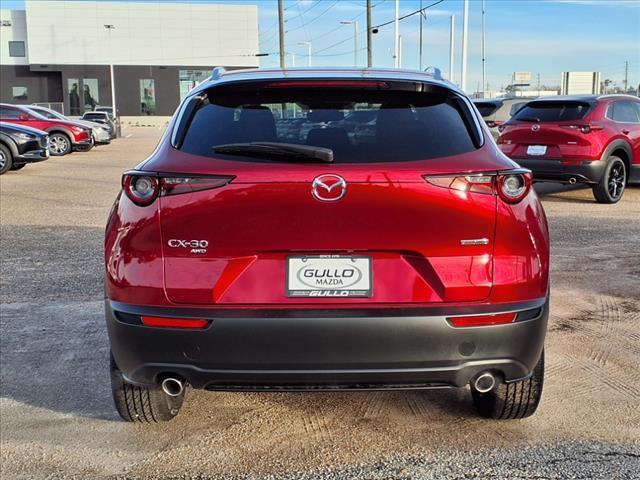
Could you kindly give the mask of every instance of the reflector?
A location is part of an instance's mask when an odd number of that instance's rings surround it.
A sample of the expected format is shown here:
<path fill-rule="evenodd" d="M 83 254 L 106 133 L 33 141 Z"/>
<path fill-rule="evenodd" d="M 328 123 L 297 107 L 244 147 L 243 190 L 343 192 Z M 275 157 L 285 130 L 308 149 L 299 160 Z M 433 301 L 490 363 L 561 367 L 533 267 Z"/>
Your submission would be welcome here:
<path fill-rule="evenodd" d="M 485 326 L 512 323 L 515 319 L 517 314 L 513 312 L 508 313 L 492 314 L 454 317 L 449 317 L 448 320 L 451 325 L 455 327 L 462 327 Z"/>
<path fill-rule="evenodd" d="M 198 329 L 205 328 L 209 323 L 209 321 L 204 319 L 195 319 L 173 318 L 150 316 L 141 316 L 141 318 L 143 325 L 149 326 L 169 328 L 177 328 Z"/>

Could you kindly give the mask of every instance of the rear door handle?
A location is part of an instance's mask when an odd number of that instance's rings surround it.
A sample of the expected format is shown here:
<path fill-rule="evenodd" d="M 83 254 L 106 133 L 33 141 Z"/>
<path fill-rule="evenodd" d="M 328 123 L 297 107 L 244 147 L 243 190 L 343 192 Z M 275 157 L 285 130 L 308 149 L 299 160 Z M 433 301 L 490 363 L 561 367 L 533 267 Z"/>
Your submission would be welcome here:
<path fill-rule="evenodd" d="M 622 129 L 622 133 L 626 135 L 627 133 L 628 135 L 630 131 L 626 129 Z"/>

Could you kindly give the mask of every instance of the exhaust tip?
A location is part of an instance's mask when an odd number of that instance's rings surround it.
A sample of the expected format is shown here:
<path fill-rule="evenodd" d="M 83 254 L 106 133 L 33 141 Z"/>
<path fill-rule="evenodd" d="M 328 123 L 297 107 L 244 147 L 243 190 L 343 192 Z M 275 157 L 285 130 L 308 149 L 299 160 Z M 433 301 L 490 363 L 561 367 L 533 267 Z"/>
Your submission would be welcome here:
<path fill-rule="evenodd" d="M 176 378 L 168 377 L 162 381 L 161 385 L 163 392 L 169 396 L 174 397 L 180 396 L 184 390 L 184 385 L 182 381 Z"/>
<path fill-rule="evenodd" d="M 571 177 L 569 180 L 569 184 L 573 185 L 574 184 L 578 181 L 577 180 L 575 177 Z"/>
<path fill-rule="evenodd" d="M 496 384 L 496 380 L 494 376 L 490 372 L 485 372 L 477 377 L 474 383 L 474 389 L 480 393 L 486 393 L 490 391 L 494 388 Z"/>

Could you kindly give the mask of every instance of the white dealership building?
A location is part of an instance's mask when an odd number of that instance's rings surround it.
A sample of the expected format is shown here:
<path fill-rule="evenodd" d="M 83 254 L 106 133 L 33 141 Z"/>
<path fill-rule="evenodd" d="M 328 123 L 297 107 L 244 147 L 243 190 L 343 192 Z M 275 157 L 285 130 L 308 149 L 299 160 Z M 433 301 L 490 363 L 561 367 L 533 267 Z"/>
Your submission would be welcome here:
<path fill-rule="evenodd" d="M 171 115 L 182 97 L 197 83 L 207 77 L 213 67 L 244 68 L 258 67 L 258 6 L 240 3 L 236 5 L 230 4 L 103 1 L 55 1 L 25 0 L 25 10 L 0 10 L 0 101 L 25 104 L 50 102 L 62 105 L 66 114 L 79 115 L 97 105 L 112 105 L 110 65 L 114 66 L 114 82 L 118 112 L 126 116 L 153 115 Z"/>

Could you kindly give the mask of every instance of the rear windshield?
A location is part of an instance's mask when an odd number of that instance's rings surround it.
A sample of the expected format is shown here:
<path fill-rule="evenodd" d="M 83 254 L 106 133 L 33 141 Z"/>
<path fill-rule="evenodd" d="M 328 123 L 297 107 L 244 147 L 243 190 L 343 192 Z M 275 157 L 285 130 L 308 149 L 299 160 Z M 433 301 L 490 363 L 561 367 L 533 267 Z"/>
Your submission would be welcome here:
<path fill-rule="evenodd" d="M 102 113 L 85 113 L 82 118 L 85 119 L 98 119 L 103 120 L 106 118 L 106 114 Z"/>
<path fill-rule="evenodd" d="M 482 116 L 484 117 L 492 115 L 500 106 L 502 104 L 495 102 L 497 103 L 491 102 L 473 102 Z"/>
<path fill-rule="evenodd" d="M 591 106 L 585 102 L 568 101 L 564 102 L 558 101 L 535 101 L 529 103 L 515 114 L 514 120 L 548 122 L 557 122 L 578 120 L 583 118 L 589 110 Z"/>
<path fill-rule="evenodd" d="M 470 110 L 461 98 L 446 90 L 427 92 L 353 88 L 246 88 L 217 87 L 186 105 L 181 119 L 174 137 L 174 146 L 185 152 L 202 156 L 213 156 L 213 147 L 233 143 L 262 142 L 282 142 L 328 148 L 334 150 L 334 163 L 392 162 L 435 158 L 455 155 L 475 150 L 481 142 Z M 216 158 L 258 162 L 283 161 L 275 159 L 254 158 L 216 154 Z"/>

